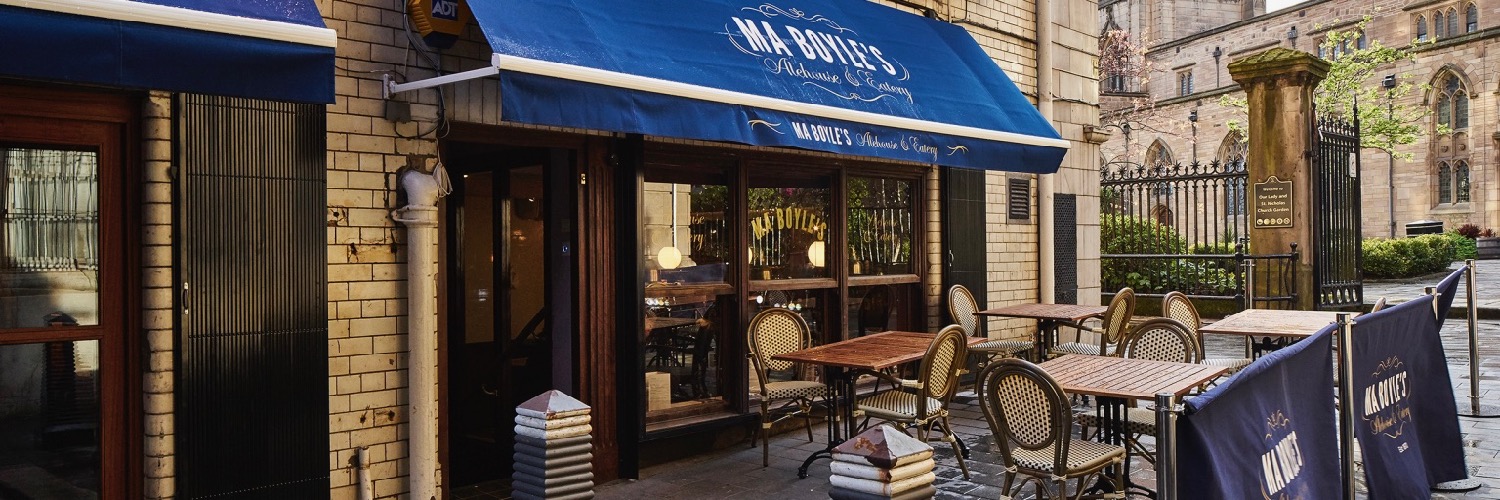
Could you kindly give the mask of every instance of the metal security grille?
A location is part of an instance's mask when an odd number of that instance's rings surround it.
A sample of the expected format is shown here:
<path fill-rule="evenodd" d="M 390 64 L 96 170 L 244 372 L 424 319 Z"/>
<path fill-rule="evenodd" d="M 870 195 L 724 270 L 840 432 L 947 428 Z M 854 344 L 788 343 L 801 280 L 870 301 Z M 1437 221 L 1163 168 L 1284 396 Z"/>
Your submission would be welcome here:
<path fill-rule="evenodd" d="M 1076 304 L 1078 300 L 1077 218 L 1076 195 L 1068 194 L 1054 194 L 1054 282 L 1054 302 L 1062 304 Z"/>
<path fill-rule="evenodd" d="M 1362 238 L 1361 212 L 1359 124 L 1320 117 L 1315 134 L 1315 164 L 1313 197 L 1316 208 L 1313 225 L 1315 243 L 1313 265 L 1316 300 L 1318 308 L 1358 305 L 1362 304 L 1361 242 Z"/>
<path fill-rule="evenodd" d="M 184 498 L 326 498 L 329 484 L 327 362 L 325 114 L 322 106 L 182 94 L 177 102 L 178 225 L 179 348 L 177 352 L 176 410 L 177 494 Z"/>

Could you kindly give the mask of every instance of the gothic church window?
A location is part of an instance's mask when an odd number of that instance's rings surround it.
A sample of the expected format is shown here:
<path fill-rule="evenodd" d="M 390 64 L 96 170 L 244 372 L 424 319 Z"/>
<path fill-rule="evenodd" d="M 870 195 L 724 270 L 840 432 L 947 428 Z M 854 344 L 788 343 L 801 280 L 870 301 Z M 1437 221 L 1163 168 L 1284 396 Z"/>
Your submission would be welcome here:
<path fill-rule="evenodd" d="M 1426 41 L 1428 38 L 1428 31 L 1425 17 L 1420 15 L 1416 18 L 1415 27 L 1416 37 L 1418 41 Z"/>
<path fill-rule="evenodd" d="M 1441 10 L 1433 14 L 1433 25 L 1434 37 L 1437 39 L 1442 39 L 1448 36 L 1447 24 L 1445 22 L 1445 14 Z"/>
<path fill-rule="evenodd" d="M 1471 33 L 1478 30 L 1478 11 L 1476 5 L 1472 3 L 1469 3 L 1466 8 L 1466 14 L 1465 33 Z"/>
<path fill-rule="evenodd" d="M 1453 8 L 1449 8 L 1447 12 L 1448 27 L 1447 31 L 1450 37 L 1460 35 L 1459 28 L 1457 11 Z"/>
<path fill-rule="evenodd" d="M 1432 87 L 1435 94 L 1433 99 L 1434 129 L 1432 136 L 1432 154 L 1434 182 L 1436 191 L 1435 198 L 1437 204 L 1458 204 L 1471 202 L 1470 181 L 1471 166 L 1469 162 L 1468 133 L 1469 123 L 1469 98 L 1466 84 L 1459 75 L 1451 71 L 1443 71 L 1434 80 Z"/>
<path fill-rule="evenodd" d="M 1247 154 L 1248 143 L 1239 131 L 1231 131 L 1221 143 L 1216 158 L 1224 172 L 1243 172 Z M 1224 200 L 1226 216 L 1244 215 L 1246 206 L 1245 193 L 1246 177 L 1237 177 L 1226 180 Z"/>
<path fill-rule="evenodd" d="M 1178 73 L 1179 85 L 1179 96 L 1185 96 L 1189 95 L 1194 92 L 1192 71 L 1189 70 Z"/>

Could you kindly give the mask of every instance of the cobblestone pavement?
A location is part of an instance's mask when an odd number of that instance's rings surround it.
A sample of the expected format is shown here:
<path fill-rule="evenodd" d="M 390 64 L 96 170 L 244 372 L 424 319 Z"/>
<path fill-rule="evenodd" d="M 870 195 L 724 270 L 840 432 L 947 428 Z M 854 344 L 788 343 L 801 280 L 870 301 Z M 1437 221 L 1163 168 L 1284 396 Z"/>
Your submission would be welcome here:
<path fill-rule="evenodd" d="M 796 479 L 796 469 L 807 455 L 823 447 L 822 442 L 808 443 L 799 431 L 774 436 L 771 443 L 771 467 L 761 468 L 761 450 L 742 445 L 644 470 L 640 480 L 612 482 L 596 489 L 599 499 L 731 498 L 826 499 L 830 488 L 828 459 L 815 462 L 807 479 Z M 999 456 L 989 438 L 990 433 L 977 406 L 959 403 L 952 410 L 956 431 L 973 450 L 967 463 L 972 477 L 964 481 L 957 467 L 952 450 L 940 443 L 936 446 L 939 499 L 1000 498 L 1003 475 Z M 1460 417 L 1470 476 L 1484 484 L 1480 489 L 1465 493 L 1434 493 L 1432 499 L 1500 499 L 1500 419 L 1477 419 Z M 1489 404 L 1500 404 L 1500 320 L 1481 320 L 1478 330 L 1482 345 L 1480 352 L 1482 400 Z M 1469 375 L 1466 321 L 1449 319 L 1442 332 L 1457 400 L 1461 409 L 1469 405 Z M 1219 355 L 1240 354 L 1243 345 L 1230 339 L 1210 338 L 1209 352 Z M 1133 460 L 1132 476 L 1138 484 L 1155 486 L 1155 473 L 1144 460 Z M 1500 265 L 1496 265 L 1495 282 L 1500 287 Z"/>
<path fill-rule="evenodd" d="M 1463 262 L 1456 262 L 1445 272 L 1427 276 L 1395 280 L 1365 281 L 1363 295 L 1366 305 L 1372 305 L 1381 297 L 1386 297 L 1391 304 L 1403 302 L 1422 294 L 1426 286 L 1434 286 L 1450 272 L 1463 266 Z M 1481 293 L 1476 294 L 1476 303 L 1482 317 L 1491 318 L 1500 318 L 1500 293 L 1494 293 L 1500 290 L 1500 260 L 1476 260 L 1476 287 Z M 1467 293 L 1461 277 L 1458 300 L 1453 304 L 1455 308 L 1464 306 L 1464 297 Z"/>

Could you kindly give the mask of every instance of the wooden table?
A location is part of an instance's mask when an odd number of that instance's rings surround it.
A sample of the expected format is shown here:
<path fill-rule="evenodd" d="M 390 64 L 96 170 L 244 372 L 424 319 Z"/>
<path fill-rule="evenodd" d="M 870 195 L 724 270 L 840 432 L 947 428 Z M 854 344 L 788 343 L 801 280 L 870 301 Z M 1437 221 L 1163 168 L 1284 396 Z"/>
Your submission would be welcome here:
<path fill-rule="evenodd" d="M 813 364 L 825 367 L 825 377 L 834 393 L 833 400 L 837 404 L 848 401 L 838 412 L 845 425 L 842 433 L 832 414 L 828 420 L 828 447 L 814 453 L 806 459 L 799 469 L 799 477 L 806 478 L 811 464 L 819 458 L 831 458 L 831 450 L 854 433 L 855 377 L 845 375 L 855 370 L 876 371 L 920 360 L 924 357 L 937 334 L 915 332 L 887 331 L 773 356 L 774 360 Z M 965 337 L 969 346 L 989 340 L 982 337 Z"/>
<path fill-rule="evenodd" d="M 1090 318 L 1100 317 L 1108 310 L 1106 306 L 1063 304 L 1035 304 L 1018 304 L 980 311 L 974 314 L 983 317 L 1002 317 L 1034 319 L 1039 321 L 1037 337 L 1033 341 L 1034 360 L 1043 360 L 1054 343 L 1058 327 L 1064 324 L 1077 327 L 1083 321 Z"/>
<path fill-rule="evenodd" d="M 1183 396 L 1195 388 L 1216 378 L 1227 371 L 1226 367 L 1103 356 L 1069 354 L 1042 363 L 1038 365 L 1057 381 L 1066 393 L 1096 396 L 1099 402 L 1097 409 L 1100 421 L 1113 424 L 1100 430 L 1104 441 L 1124 446 L 1127 432 L 1125 403 L 1130 400 L 1154 400 L 1157 394 L 1172 394 L 1172 404 L 1168 407 L 1158 407 L 1157 412 L 1167 411 Z M 1123 473 L 1126 488 L 1135 487 L 1154 497 L 1154 492 L 1133 484 L 1129 475 L 1129 446 Z M 1094 487 L 1109 490 L 1109 485 L 1102 481 Z"/>
<path fill-rule="evenodd" d="M 1221 320 L 1199 328 L 1200 333 L 1209 334 L 1240 335 L 1246 338 L 1246 357 L 1267 350 L 1273 350 L 1285 344 L 1290 340 L 1297 340 L 1311 336 L 1331 323 L 1336 323 L 1338 314 L 1350 314 L 1351 319 L 1358 313 L 1343 313 L 1327 311 L 1309 311 L 1249 309 L 1228 316 Z M 1255 344 L 1250 337 L 1264 337 L 1263 343 Z"/>

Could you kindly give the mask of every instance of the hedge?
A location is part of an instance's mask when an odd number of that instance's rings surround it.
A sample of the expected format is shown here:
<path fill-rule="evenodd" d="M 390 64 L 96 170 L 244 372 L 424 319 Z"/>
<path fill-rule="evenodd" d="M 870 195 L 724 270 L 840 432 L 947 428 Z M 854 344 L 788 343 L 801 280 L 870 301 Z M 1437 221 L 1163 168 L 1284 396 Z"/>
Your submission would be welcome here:
<path fill-rule="evenodd" d="M 1447 269 L 1457 256 L 1454 238 L 1447 234 L 1432 234 L 1408 238 L 1390 239 L 1373 238 L 1362 241 L 1363 266 L 1365 276 L 1371 278 L 1402 278 L 1418 276 L 1439 272 Z"/>

